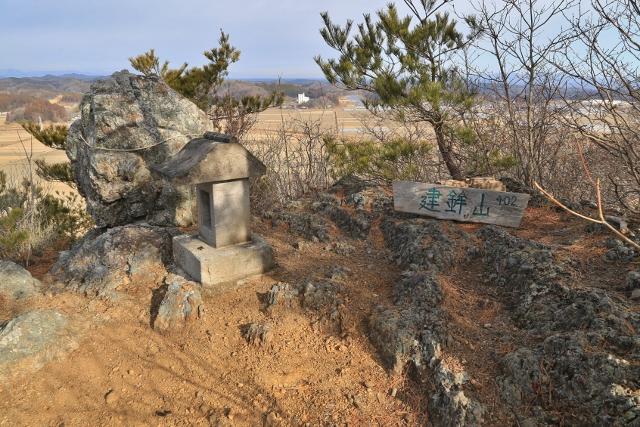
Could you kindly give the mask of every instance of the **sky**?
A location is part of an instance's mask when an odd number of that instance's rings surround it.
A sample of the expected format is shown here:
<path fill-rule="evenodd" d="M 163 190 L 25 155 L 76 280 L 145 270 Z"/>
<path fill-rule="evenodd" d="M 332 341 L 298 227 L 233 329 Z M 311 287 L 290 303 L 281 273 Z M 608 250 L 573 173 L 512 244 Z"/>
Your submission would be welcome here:
<path fill-rule="evenodd" d="M 230 34 L 232 43 L 242 51 L 241 60 L 232 67 L 231 76 L 237 78 L 271 77 L 304 78 L 320 77 L 321 73 L 313 60 L 315 54 L 331 54 L 318 33 L 322 25 L 320 13 L 327 10 L 340 22 L 361 16 L 363 11 L 374 11 L 384 6 L 387 0 L 102 0 L 0 0 L 0 70 L 18 70 L 29 73 L 56 72 L 78 72 L 96 74 L 107 74 L 128 67 L 128 58 L 154 47 L 158 55 L 177 65 L 185 61 L 197 66 L 203 62 L 202 52 L 216 45 L 220 28 Z"/>
<path fill-rule="evenodd" d="M 329 11 L 335 22 L 343 24 L 349 17 L 359 21 L 363 12 L 373 12 L 385 6 L 388 0 L 0 0 L 0 70 L 4 75 L 20 72 L 32 75 L 73 72 L 104 75 L 129 67 L 128 58 L 154 48 L 159 56 L 176 65 L 186 62 L 192 65 L 200 65 L 205 61 L 201 52 L 217 45 L 220 28 L 230 34 L 232 44 L 242 51 L 241 60 L 231 67 L 230 78 L 319 78 L 322 74 L 313 60 L 314 55 L 332 56 L 332 51 L 326 45 L 318 32 L 322 25 L 321 11 Z M 466 1 L 454 0 L 458 13 L 467 13 Z"/>

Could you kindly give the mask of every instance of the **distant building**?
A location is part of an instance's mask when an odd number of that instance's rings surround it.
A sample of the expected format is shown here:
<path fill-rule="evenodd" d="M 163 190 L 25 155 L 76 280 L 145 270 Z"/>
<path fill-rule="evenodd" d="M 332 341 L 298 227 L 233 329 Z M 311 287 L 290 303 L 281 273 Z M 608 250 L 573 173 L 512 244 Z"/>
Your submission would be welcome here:
<path fill-rule="evenodd" d="M 298 96 L 297 100 L 299 105 L 302 104 L 304 104 L 310 101 L 310 98 L 305 95 L 305 93 L 301 93 L 303 94 L 298 94 Z"/>

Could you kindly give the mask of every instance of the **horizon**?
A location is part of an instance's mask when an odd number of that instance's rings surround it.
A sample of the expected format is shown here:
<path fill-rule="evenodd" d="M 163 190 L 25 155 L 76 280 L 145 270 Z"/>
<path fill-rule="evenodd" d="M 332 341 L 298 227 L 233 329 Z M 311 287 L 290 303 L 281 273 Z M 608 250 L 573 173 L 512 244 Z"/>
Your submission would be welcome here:
<path fill-rule="evenodd" d="M 62 71 L 49 70 L 45 71 L 35 71 L 11 69 L 0 70 L 0 79 L 35 79 L 51 77 L 62 78 L 105 78 L 115 73 L 124 70 L 116 70 L 107 74 L 96 74 L 88 73 L 76 70 Z M 263 82 L 277 81 L 279 77 L 258 76 L 240 77 L 230 76 L 224 80 L 230 81 Z M 290 82 L 291 81 L 319 81 L 328 82 L 324 76 L 310 77 L 300 77 L 293 76 L 289 77 L 281 77 L 282 81 Z M 132 73 L 138 73 L 130 67 L 124 69 Z"/>

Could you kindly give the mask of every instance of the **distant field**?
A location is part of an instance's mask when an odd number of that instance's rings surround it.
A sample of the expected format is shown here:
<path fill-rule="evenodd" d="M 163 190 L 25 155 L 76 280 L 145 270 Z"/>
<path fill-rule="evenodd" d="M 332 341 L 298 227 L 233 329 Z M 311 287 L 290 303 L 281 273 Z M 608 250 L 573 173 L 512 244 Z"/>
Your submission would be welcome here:
<path fill-rule="evenodd" d="M 28 164 L 26 160 L 25 151 L 33 154 L 33 160 L 39 159 L 43 159 L 49 163 L 67 162 L 68 160 L 64 151 L 52 149 L 31 138 L 29 134 L 20 127 L 20 125 L 13 123 L 6 123 L 6 114 L 0 112 L 0 169 L 6 173 L 9 181 L 18 182 L 22 180 L 28 173 Z M 40 182 L 47 191 L 62 191 L 67 192 L 72 190 L 66 184 L 56 183 Z"/>
<path fill-rule="evenodd" d="M 252 130 L 252 133 L 271 132 L 281 129 L 283 124 L 289 124 L 294 121 L 310 121 L 319 122 L 322 128 L 328 130 L 335 130 L 337 126 L 339 131 L 350 132 L 356 131 L 361 129 L 361 120 L 358 116 L 364 113 L 361 111 L 349 111 L 342 108 L 328 109 L 283 109 L 273 108 L 267 110 L 259 115 L 256 125 Z"/>

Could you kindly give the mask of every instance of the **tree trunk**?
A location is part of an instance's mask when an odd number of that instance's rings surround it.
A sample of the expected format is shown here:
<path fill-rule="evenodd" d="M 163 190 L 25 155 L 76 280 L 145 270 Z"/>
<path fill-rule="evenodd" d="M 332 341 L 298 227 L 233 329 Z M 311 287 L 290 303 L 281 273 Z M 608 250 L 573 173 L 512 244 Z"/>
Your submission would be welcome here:
<path fill-rule="evenodd" d="M 464 180 L 464 175 L 455 161 L 453 157 L 453 150 L 446 142 L 444 133 L 444 129 L 442 124 L 434 124 L 433 126 L 439 150 L 445 164 L 453 180 Z"/>

